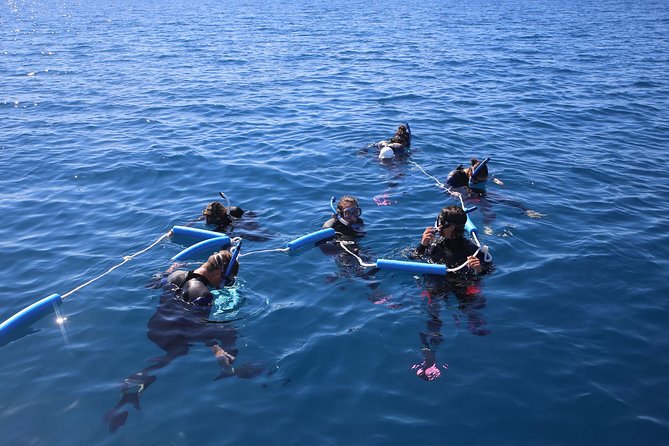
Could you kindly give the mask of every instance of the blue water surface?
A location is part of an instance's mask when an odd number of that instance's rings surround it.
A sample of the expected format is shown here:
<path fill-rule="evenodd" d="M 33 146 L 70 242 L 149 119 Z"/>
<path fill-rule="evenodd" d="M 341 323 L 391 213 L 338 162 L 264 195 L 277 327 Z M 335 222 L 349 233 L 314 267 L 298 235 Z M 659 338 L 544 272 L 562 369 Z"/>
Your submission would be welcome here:
<path fill-rule="evenodd" d="M 169 238 L 65 299 L 60 327 L 52 314 L 33 325 L 32 332 L 0 347 L 0 434 L 7 445 L 236 445 L 241 444 L 316 445 L 578 445 L 669 444 L 669 354 L 667 296 L 669 184 L 666 167 L 669 132 L 669 3 L 661 0 L 414 1 L 136 1 L 6 0 L 0 5 L 0 301 L 1 320 L 50 293 L 67 293 L 153 243 L 175 225 L 190 223 L 223 190 L 234 204 L 254 212 L 260 240 L 245 240 L 245 252 L 283 247 L 287 241 L 317 230 L 328 217 L 330 196 L 358 196 L 368 231 L 360 243 L 369 258 L 404 259 L 443 205 L 456 204 L 426 173 L 442 181 L 450 170 L 473 157 L 491 157 L 490 171 L 503 185 L 492 183 L 471 216 L 494 257 L 495 271 L 483 279 L 478 317 L 490 334 L 473 334 L 468 312 L 453 298 L 439 303 L 427 298 L 424 279 L 409 273 L 381 271 L 367 278 L 353 259 L 338 260 L 311 246 L 295 253 L 265 252 L 243 257 L 238 281 L 243 317 L 227 324 L 238 355 L 234 365 L 260 371 L 253 376 L 220 378 L 221 367 L 205 344 L 194 341 L 187 353 L 151 373 L 156 379 L 140 394 L 140 410 L 127 403 L 125 423 L 112 433 L 102 417 L 118 403 L 123 381 L 165 353 L 146 334 L 162 293 L 147 286 L 185 246 Z M 382 164 L 368 144 L 390 137 L 401 122 L 409 122 L 414 133 L 411 158 Z M 426 334 L 437 303 L 442 326 L 435 350 L 441 377 L 427 382 L 411 367 L 423 360 L 421 334 Z M 385 198 L 391 205 L 378 207 L 373 197 Z"/>

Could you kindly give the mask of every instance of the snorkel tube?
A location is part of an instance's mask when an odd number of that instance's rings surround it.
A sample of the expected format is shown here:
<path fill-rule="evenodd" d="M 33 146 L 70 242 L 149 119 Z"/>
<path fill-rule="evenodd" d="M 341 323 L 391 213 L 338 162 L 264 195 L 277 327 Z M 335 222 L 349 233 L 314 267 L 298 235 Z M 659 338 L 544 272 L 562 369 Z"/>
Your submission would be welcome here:
<path fill-rule="evenodd" d="M 469 216 L 469 213 L 473 211 L 478 208 L 475 206 L 473 206 L 468 208 L 464 207 L 463 208 L 463 209 L 467 215 L 467 220 L 465 225 L 465 229 L 470 235 L 471 236 L 475 236 L 479 233 L 477 228 Z"/>
<path fill-rule="evenodd" d="M 243 209 L 237 206 L 232 206 L 229 199 L 224 192 L 219 192 L 219 194 L 225 201 L 225 206 L 228 217 L 241 218 L 245 212 Z"/>
<path fill-rule="evenodd" d="M 219 194 L 225 201 L 226 199 L 226 209 L 230 210 L 230 201 L 228 197 L 222 192 L 219 192 Z"/>
<path fill-rule="evenodd" d="M 232 249 L 232 254 L 231 259 L 224 273 L 222 281 L 227 284 L 223 286 L 227 286 L 228 279 L 231 274 L 240 252 L 241 251 L 242 241 L 243 240 L 239 239 L 236 245 Z"/>
<path fill-rule="evenodd" d="M 336 208 L 336 197 L 334 196 L 332 196 L 330 202 L 330 206 L 335 216 L 339 216 L 339 213 L 337 209 Z"/>
<path fill-rule="evenodd" d="M 490 159 L 490 157 L 488 157 L 480 163 L 473 171 L 470 178 L 468 183 L 468 187 L 473 188 L 471 189 L 485 190 L 485 186 L 487 182 L 487 179 L 483 181 L 475 183 L 474 181 L 476 176 L 483 167 Z"/>
<path fill-rule="evenodd" d="M 351 226 L 351 224 L 342 217 L 336 207 L 336 202 L 337 200 L 335 196 L 332 196 L 330 202 L 330 206 L 333 212 L 335 217 L 338 221 L 346 226 Z"/>
<path fill-rule="evenodd" d="M 409 125 L 406 121 L 404 124 L 407 129 L 409 136 L 409 147 L 411 144 L 412 135 L 411 130 Z"/>

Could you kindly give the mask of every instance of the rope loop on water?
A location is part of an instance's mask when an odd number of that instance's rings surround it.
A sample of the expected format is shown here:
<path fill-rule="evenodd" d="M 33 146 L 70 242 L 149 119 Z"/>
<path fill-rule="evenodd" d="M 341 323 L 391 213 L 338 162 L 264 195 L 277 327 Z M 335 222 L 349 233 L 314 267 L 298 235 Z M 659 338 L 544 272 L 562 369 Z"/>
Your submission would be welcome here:
<path fill-rule="evenodd" d="M 470 256 L 472 256 L 476 257 L 480 252 L 484 254 L 484 258 L 486 262 L 491 262 L 492 258 L 488 252 L 488 247 L 486 246 L 481 247 L 479 244 L 479 248 Z M 456 272 L 462 269 L 467 266 L 468 266 L 468 260 L 462 264 L 457 267 L 451 268 L 447 268 L 447 272 Z"/>
<path fill-rule="evenodd" d="M 366 268 L 376 267 L 376 263 L 366 263 L 356 254 L 349 250 L 346 246 L 347 245 L 352 245 L 356 243 L 353 241 L 340 241 L 339 243 L 342 249 L 344 250 L 351 255 L 356 258 L 362 267 L 368 267 Z"/>

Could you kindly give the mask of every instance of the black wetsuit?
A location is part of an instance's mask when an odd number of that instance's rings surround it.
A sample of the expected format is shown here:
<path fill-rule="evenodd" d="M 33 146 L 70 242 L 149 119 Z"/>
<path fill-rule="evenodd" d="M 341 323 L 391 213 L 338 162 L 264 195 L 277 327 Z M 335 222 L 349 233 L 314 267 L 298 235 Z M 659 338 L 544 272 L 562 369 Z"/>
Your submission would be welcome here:
<path fill-rule="evenodd" d="M 354 230 L 351 226 L 343 224 L 338 218 L 334 217 L 326 221 L 323 225 L 323 229 L 332 228 L 338 233 L 338 240 L 342 235 L 347 238 L 352 238 L 361 235 L 361 233 Z M 359 227 L 363 227 L 364 223 L 362 219 L 358 219 L 355 225 Z"/>
<path fill-rule="evenodd" d="M 211 285 L 205 277 L 192 271 L 187 271 L 179 270 L 170 274 L 167 279 L 168 282 L 176 287 L 175 294 L 184 301 L 201 306 L 209 306 L 213 300 L 213 296 L 209 288 Z"/>
<path fill-rule="evenodd" d="M 440 264 L 444 264 L 449 268 L 458 267 L 467 261 L 467 257 L 473 255 L 478 248 L 473 242 L 463 237 L 452 239 L 443 239 L 434 245 L 426 246 L 419 244 L 414 251 L 414 257 L 423 257 L 427 256 L 433 263 Z M 483 269 L 482 273 L 488 272 L 492 264 L 484 261 L 484 254 L 479 252 L 477 258 L 481 261 L 481 265 Z M 459 273 L 472 274 L 471 270 L 465 266 Z"/>
<path fill-rule="evenodd" d="M 337 257 L 343 260 L 355 262 L 352 258 L 341 249 L 339 241 L 351 241 L 355 242 L 356 239 L 364 235 L 364 231 L 359 232 L 355 230 L 350 226 L 343 223 L 335 216 L 328 220 L 322 225 L 323 229 L 333 228 L 336 232 L 336 236 L 332 239 L 321 242 L 317 244 L 323 253 Z M 347 248 L 352 252 L 358 254 L 360 249 L 357 243 L 347 244 Z M 364 228 L 364 222 L 359 218 L 355 224 L 356 228 Z"/>
<path fill-rule="evenodd" d="M 460 310 L 467 318 L 467 323 L 469 331 L 476 335 L 482 336 L 489 333 L 481 311 L 485 306 L 485 299 L 479 290 L 480 277 L 467 267 L 465 267 L 455 273 L 449 273 L 443 278 L 432 275 L 426 277 L 426 288 L 424 295 L 428 297 L 428 312 L 430 317 L 427 321 L 427 330 L 419 334 L 424 347 L 430 350 L 434 350 L 437 344 L 442 341 L 440 330 L 443 323 L 439 316 L 444 299 L 448 298 L 448 293 L 453 293 L 458 300 Z M 426 257 L 435 263 L 444 264 L 451 268 L 458 267 L 467 261 L 467 257 L 474 254 L 478 248 L 474 243 L 463 237 L 452 239 L 443 239 L 434 245 L 426 246 L 421 245 L 417 246 L 413 253 L 413 257 Z M 484 255 L 480 252 L 477 256 L 481 262 L 482 270 L 481 274 L 485 274 L 492 270 L 492 263 L 484 261 Z M 439 296 L 443 299 L 435 299 Z"/>

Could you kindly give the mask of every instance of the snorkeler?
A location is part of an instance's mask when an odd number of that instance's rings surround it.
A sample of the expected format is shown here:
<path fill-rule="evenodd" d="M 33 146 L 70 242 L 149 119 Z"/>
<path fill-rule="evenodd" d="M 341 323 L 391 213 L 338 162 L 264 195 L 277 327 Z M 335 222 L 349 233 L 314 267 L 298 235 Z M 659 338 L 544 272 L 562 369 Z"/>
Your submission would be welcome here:
<path fill-rule="evenodd" d="M 382 159 L 391 159 L 398 155 L 406 155 L 407 151 L 411 144 L 411 132 L 409 124 L 406 123 L 399 126 L 394 136 L 389 140 L 384 140 L 380 141 L 375 145 L 380 149 L 379 158 Z"/>
<path fill-rule="evenodd" d="M 208 204 L 202 213 L 205 221 L 207 225 L 214 225 L 217 232 L 223 232 L 233 223 L 233 219 L 239 219 L 244 215 L 245 211 L 239 207 L 230 205 L 230 201 L 226 195 L 222 192 L 220 192 L 221 197 L 225 199 L 227 206 L 224 205 L 217 201 Z"/>
<path fill-rule="evenodd" d="M 489 175 L 487 164 L 490 159 L 489 157 L 480 162 L 477 158 L 471 158 L 471 167 L 465 168 L 461 165 L 449 173 L 446 182 L 450 189 L 462 187 L 466 187 L 469 198 L 474 199 L 480 209 L 483 213 L 484 221 L 494 219 L 494 214 L 489 209 L 491 203 L 498 203 L 507 205 L 518 209 L 531 218 L 541 218 L 546 215 L 528 208 L 523 204 L 518 201 L 498 196 L 496 196 L 491 199 L 487 193 L 486 186 Z M 497 185 L 504 186 L 504 182 L 497 178 L 493 175 L 492 181 Z M 484 197 L 488 197 L 487 201 Z"/>
<path fill-rule="evenodd" d="M 264 242 L 272 239 L 272 235 L 261 229 L 255 220 L 256 214 L 252 211 L 245 210 L 237 206 L 231 206 L 229 198 L 223 192 L 219 192 L 220 196 L 226 200 L 226 204 L 224 205 L 217 201 L 212 202 L 207 205 L 198 221 L 204 219 L 206 224 L 214 226 L 214 231 L 230 234 L 234 232 L 235 235 L 251 241 Z"/>
<path fill-rule="evenodd" d="M 473 334 L 481 336 L 489 333 L 479 312 L 485 305 L 485 300 L 479 291 L 478 280 L 479 276 L 492 270 L 492 263 L 486 261 L 483 253 L 475 254 L 479 248 L 464 236 L 467 216 L 464 210 L 457 206 L 448 206 L 441 210 L 434 225 L 425 229 L 422 235 L 420 244 L 413 250 L 412 258 L 426 258 L 433 263 L 444 264 L 451 269 L 466 263 L 466 267 L 456 272 L 447 274 L 445 278 L 431 276 L 427 278 L 428 285 L 422 296 L 428 298 L 427 305 L 429 317 L 426 331 L 419 334 L 423 347 L 423 362 L 412 366 L 418 377 L 427 380 L 437 379 L 441 373 L 436 362 L 436 347 L 442 340 L 440 330 L 443 323 L 439 316 L 440 308 L 451 292 L 458 299 L 460 311 L 468 317 L 468 328 Z"/>
<path fill-rule="evenodd" d="M 449 187 L 455 188 L 467 186 L 470 191 L 480 194 L 485 194 L 488 177 L 488 172 L 487 163 L 490 158 L 487 158 L 481 162 L 476 158 L 472 158 L 470 162 L 472 167 L 465 168 L 461 165 L 449 173 L 446 182 Z"/>
<path fill-rule="evenodd" d="M 209 347 L 221 368 L 221 372 L 215 379 L 230 377 L 251 378 L 266 370 L 255 363 L 232 367 L 239 351 L 236 347 L 237 329 L 231 324 L 219 324 L 208 321 L 212 296 L 209 287 L 230 286 L 238 271 L 238 264 L 230 251 L 221 251 L 210 256 L 206 262 L 193 271 L 176 271 L 169 274 L 166 280 L 161 281 L 163 290 L 158 308 L 148 323 L 148 338 L 163 351 L 165 355 L 150 359 L 152 364 L 126 378 L 121 385 L 121 397 L 117 404 L 103 416 L 102 421 L 108 424 L 111 432 L 115 431 L 127 421 L 128 413 L 123 406 L 130 405 L 140 411 L 140 397 L 157 378 L 151 373 L 167 366 L 175 359 L 188 353 L 191 347 L 200 342 Z"/>
<path fill-rule="evenodd" d="M 414 250 L 413 257 L 428 257 L 432 263 L 444 264 L 449 268 L 454 268 L 466 262 L 468 267 L 461 270 L 468 274 L 479 274 L 490 269 L 490 264 L 484 260 L 484 254 L 480 252 L 477 256 L 473 255 L 479 248 L 464 236 L 467 216 L 464 210 L 457 206 L 449 206 L 442 209 L 437 218 L 434 225 L 425 229 L 422 236 L 420 244 Z M 435 239 L 439 236 L 440 240 Z"/>
<path fill-rule="evenodd" d="M 351 196 L 344 196 L 337 202 L 336 197 L 331 197 L 330 206 L 335 215 L 323 224 L 323 229 L 334 228 L 336 233 L 335 238 L 317 243 L 320 250 L 325 254 L 333 257 L 339 269 L 339 273 L 327 277 L 325 282 L 332 282 L 340 277 L 355 277 L 361 279 L 372 291 L 368 299 L 375 303 L 380 303 L 384 298 L 383 292 L 378 288 L 380 283 L 373 277 L 378 270 L 376 267 L 368 269 L 361 266 L 358 259 L 371 261 L 369 251 L 360 247 L 358 240 L 365 235 L 364 223 L 361 218 L 362 210 L 359 206 L 357 199 Z"/>

